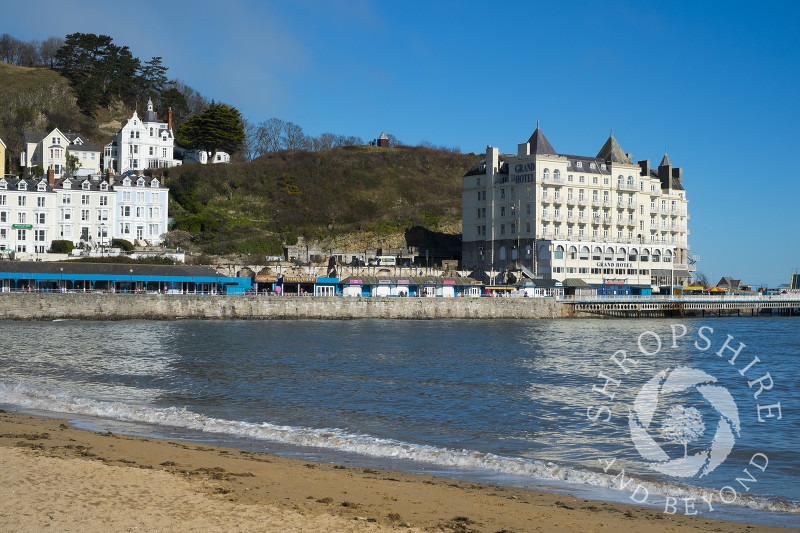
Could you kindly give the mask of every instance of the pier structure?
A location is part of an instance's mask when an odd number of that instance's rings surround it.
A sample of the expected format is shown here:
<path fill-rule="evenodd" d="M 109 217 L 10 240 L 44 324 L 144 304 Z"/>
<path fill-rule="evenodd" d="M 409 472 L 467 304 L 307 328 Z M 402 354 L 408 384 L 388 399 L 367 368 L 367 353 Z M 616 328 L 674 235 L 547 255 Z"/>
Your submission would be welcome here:
<path fill-rule="evenodd" d="M 737 295 L 715 296 L 697 295 L 675 296 L 585 296 L 565 297 L 564 303 L 572 307 L 572 312 L 576 315 L 586 314 L 590 315 L 623 317 L 706 316 L 753 315 L 770 314 L 800 315 L 800 293 L 788 293 L 777 295 Z"/>

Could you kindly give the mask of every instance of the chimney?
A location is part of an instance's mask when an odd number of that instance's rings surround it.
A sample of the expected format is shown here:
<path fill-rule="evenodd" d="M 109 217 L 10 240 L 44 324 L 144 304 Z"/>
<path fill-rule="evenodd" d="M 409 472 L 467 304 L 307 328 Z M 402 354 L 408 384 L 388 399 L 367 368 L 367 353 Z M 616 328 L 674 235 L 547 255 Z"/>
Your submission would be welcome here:
<path fill-rule="evenodd" d="M 109 166 L 106 170 L 106 176 L 109 186 L 113 186 L 115 182 L 113 169 Z"/>
<path fill-rule="evenodd" d="M 168 129 L 171 130 L 172 130 L 172 109 L 170 106 L 168 109 Z"/>
<path fill-rule="evenodd" d="M 47 173 L 48 184 L 52 187 L 54 184 L 54 168 L 51 164 L 48 168 Z"/>
<path fill-rule="evenodd" d="M 640 175 L 643 176 L 649 177 L 650 175 L 650 162 L 649 160 L 645 160 L 643 161 L 639 161 L 638 163 L 640 167 Z"/>

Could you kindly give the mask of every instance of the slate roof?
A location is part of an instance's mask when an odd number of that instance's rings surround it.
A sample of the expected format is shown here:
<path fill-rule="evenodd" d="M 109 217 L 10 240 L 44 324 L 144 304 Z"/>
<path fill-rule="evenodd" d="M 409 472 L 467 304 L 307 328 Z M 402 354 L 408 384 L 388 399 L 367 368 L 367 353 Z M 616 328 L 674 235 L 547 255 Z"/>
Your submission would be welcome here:
<path fill-rule="evenodd" d="M 578 278 L 566 278 L 563 282 L 563 286 L 568 287 L 591 287 L 591 285 L 582 279 Z"/>
<path fill-rule="evenodd" d="M 469 169 L 464 175 L 464 177 L 474 175 L 482 175 L 486 174 L 486 159 L 484 158 Z M 509 172 L 508 157 L 513 157 L 508 154 L 499 154 L 498 160 L 499 164 L 498 174 L 508 174 Z"/>
<path fill-rule="evenodd" d="M 558 154 L 546 138 L 537 123 L 537 127 L 527 142 L 531 145 L 531 154 L 538 154 L 556 155 Z"/>
<path fill-rule="evenodd" d="M 612 132 L 609 138 L 596 156 L 607 162 L 624 163 L 631 163 L 631 160 L 618 143 L 614 137 Z"/>
<path fill-rule="evenodd" d="M 0 277 L 4 273 L 18 274 L 23 273 L 60 275 L 63 267 L 63 273 L 69 275 L 97 275 L 130 276 L 133 269 L 133 277 L 152 276 L 225 277 L 209 266 L 167 265 L 123 264 L 70 262 L 0 261 Z"/>
<path fill-rule="evenodd" d="M 37 144 L 46 137 L 47 133 L 43 132 L 24 132 L 23 136 L 25 144 L 30 143 Z"/>
<path fill-rule="evenodd" d="M 671 165 L 671 163 L 665 150 L 665 153 L 661 161 L 659 166 Z"/>

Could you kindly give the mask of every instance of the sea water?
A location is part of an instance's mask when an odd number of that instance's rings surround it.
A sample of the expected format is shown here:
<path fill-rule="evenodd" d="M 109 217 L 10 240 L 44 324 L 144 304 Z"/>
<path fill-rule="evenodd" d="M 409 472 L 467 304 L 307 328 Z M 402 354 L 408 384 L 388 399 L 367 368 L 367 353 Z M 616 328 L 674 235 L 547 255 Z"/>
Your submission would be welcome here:
<path fill-rule="evenodd" d="M 800 404 L 800 319 L 796 317 L 750 317 L 744 318 L 553 320 L 448 320 L 256 321 L 0 322 L 0 405 L 70 418 L 80 427 L 174 438 L 185 438 L 327 461 L 361 464 L 574 494 L 579 497 L 642 504 L 667 512 L 785 526 L 800 526 L 800 426 L 797 421 Z"/>

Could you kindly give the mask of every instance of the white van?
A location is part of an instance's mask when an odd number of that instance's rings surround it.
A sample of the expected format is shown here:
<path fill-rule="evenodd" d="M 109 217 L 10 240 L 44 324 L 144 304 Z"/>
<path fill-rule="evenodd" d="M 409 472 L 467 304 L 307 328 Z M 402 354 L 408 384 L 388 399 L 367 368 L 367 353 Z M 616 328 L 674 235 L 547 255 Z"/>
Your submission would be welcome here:
<path fill-rule="evenodd" d="M 396 266 L 396 257 L 392 256 L 378 256 L 369 260 L 369 265 L 374 266 Z"/>

